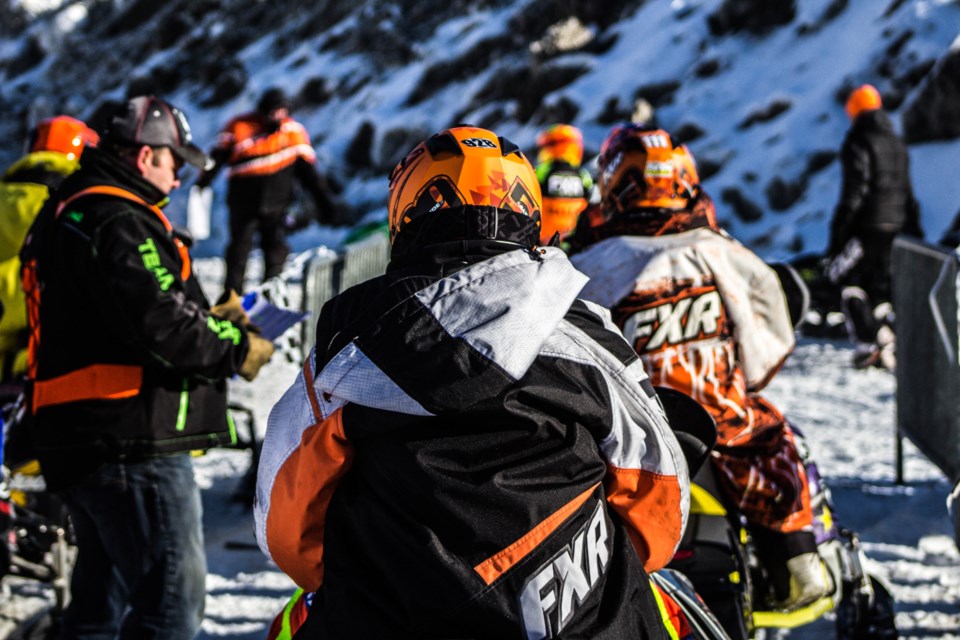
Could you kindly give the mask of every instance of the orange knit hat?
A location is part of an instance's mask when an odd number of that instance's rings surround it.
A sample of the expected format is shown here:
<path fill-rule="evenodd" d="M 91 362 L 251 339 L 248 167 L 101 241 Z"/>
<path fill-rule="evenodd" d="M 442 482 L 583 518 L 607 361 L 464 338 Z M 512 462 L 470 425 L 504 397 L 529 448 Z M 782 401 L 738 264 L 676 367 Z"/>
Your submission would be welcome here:
<path fill-rule="evenodd" d="M 855 119 L 861 112 L 880 109 L 882 105 L 881 97 L 876 88 L 869 84 L 865 84 L 854 90 L 850 95 L 846 103 L 845 108 L 846 112 L 851 119 Z"/>

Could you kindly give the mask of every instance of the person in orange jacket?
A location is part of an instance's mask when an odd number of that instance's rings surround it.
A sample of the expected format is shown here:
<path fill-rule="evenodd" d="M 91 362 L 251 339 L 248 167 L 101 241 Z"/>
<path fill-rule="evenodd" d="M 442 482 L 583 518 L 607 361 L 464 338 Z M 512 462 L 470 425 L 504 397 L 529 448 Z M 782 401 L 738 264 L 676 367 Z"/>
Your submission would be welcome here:
<path fill-rule="evenodd" d="M 286 212 L 293 200 L 297 181 L 313 197 L 319 222 L 332 223 L 336 216 L 336 198 L 327 180 L 315 167 L 316 155 L 305 127 L 290 116 L 290 102 L 281 88 L 270 88 L 262 94 L 255 111 L 238 116 L 230 120 L 219 134 L 217 143 L 210 153 L 213 165 L 202 173 L 196 184 L 206 189 L 224 166 L 229 167 L 228 196 L 230 239 L 226 249 L 226 273 L 224 290 L 242 292 L 247 260 L 253 245 L 254 234 L 259 233 L 264 262 L 264 281 L 279 274 L 288 255 Z"/>

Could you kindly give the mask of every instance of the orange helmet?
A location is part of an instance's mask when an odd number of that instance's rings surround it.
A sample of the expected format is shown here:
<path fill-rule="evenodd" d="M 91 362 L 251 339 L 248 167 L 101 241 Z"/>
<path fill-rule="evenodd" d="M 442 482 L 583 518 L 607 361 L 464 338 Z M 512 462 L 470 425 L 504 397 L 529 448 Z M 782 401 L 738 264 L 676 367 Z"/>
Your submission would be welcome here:
<path fill-rule="evenodd" d="M 512 211 L 531 217 L 540 225 L 541 190 L 533 167 L 515 144 L 485 129 L 461 125 L 437 133 L 413 149 L 395 168 L 390 176 L 388 215 L 392 242 L 403 227 L 419 216 L 466 205 L 489 206 Z"/>
<path fill-rule="evenodd" d="M 598 183 L 604 209 L 615 211 L 624 211 L 633 209 L 656 208 L 678 210 L 686 208 L 700 192 L 699 178 L 694 158 L 685 145 L 675 146 L 669 134 L 665 131 L 657 129 L 647 129 L 640 125 L 628 124 L 615 127 L 603 143 L 599 159 L 599 178 Z"/>
<path fill-rule="evenodd" d="M 578 128 L 568 124 L 555 124 L 545 130 L 538 135 L 536 142 L 538 149 L 538 163 L 544 163 L 549 161 L 560 160 L 566 162 L 575 167 L 579 167 L 582 161 L 583 151 L 583 137 L 581 132 Z"/>
<path fill-rule="evenodd" d="M 846 112 L 851 120 L 856 118 L 861 113 L 865 111 L 877 110 L 882 107 L 882 100 L 880 95 L 876 88 L 869 84 L 865 84 L 854 90 L 850 95 L 846 103 L 845 108 Z"/>
<path fill-rule="evenodd" d="M 61 115 L 41 121 L 34 129 L 31 134 L 30 152 L 43 151 L 52 151 L 64 154 L 71 160 L 81 155 L 85 146 L 95 147 L 99 142 L 99 135 L 80 120 L 65 115 Z"/>

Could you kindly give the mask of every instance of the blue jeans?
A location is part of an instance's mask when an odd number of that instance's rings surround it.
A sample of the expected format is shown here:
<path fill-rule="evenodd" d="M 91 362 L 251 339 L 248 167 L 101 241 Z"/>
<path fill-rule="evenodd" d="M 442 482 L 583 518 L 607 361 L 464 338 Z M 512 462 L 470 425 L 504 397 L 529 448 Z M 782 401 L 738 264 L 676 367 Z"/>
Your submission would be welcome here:
<path fill-rule="evenodd" d="M 187 453 L 135 463 L 116 463 L 107 465 L 81 483 L 62 492 L 77 538 L 78 556 L 71 583 L 72 599 L 63 616 L 61 637 L 65 640 L 113 640 L 117 638 L 136 640 L 188 640 L 194 637 L 201 623 L 204 609 L 206 564 L 202 530 L 202 510 L 199 490 L 195 482 L 192 463 Z"/>

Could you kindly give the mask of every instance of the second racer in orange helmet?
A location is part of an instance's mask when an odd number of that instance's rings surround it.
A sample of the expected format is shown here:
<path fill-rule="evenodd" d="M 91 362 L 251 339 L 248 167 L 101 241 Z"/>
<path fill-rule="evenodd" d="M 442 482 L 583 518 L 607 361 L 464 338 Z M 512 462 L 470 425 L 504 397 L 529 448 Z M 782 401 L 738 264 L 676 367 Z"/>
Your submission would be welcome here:
<path fill-rule="evenodd" d="M 669 133 L 660 129 L 652 130 L 631 124 L 615 128 L 603 143 L 599 160 L 599 186 L 602 197 L 602 206 L 609 211 L 622 211 L 653 208 L 677 210 L 685 209 L 700 191 L 698 172 L 692 156 L 684 145 L 675 145 Z"/>
<path fill-rule="evenodd" d="M 541 207 L 541 190 L 533 167 L 516 145 L 486 129 L 462 126 L 448 129 L 434 135 L 414 148 L 394 169 L 390 179 L 388 212 L 391 242 L 413 220 L 424 215 L 440 215 L 444 210 L 465 206 L 486 206 L 512 211 L 532 218 L 539 226 Z"/>

